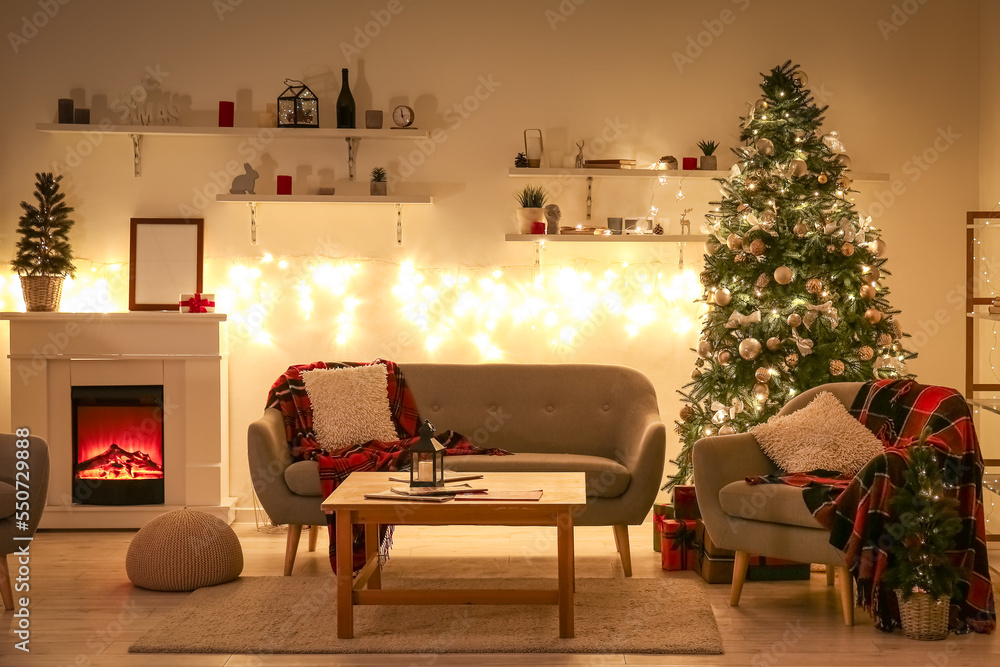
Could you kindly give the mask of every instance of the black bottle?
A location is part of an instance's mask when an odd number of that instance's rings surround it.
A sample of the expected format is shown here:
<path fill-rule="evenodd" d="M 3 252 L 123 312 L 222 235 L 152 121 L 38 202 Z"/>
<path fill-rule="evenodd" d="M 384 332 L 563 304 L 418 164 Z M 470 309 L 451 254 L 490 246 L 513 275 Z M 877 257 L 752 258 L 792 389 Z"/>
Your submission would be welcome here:
<path fill-rule="evenodd" d="M 353 96 L 350 90 L 348 80 L 348 68 L 342 68 L 342 87 L 336 103 L 337 128 L 355 128 L 356 104 Z"/>

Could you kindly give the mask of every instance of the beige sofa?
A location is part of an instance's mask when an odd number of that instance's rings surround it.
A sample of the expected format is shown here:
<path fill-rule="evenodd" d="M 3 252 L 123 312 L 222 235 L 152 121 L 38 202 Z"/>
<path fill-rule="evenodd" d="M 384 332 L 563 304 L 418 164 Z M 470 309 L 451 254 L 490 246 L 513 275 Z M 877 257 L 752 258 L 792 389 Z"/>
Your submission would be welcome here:
<path fill-rule="evenodd" d="M 467 456 L 446 458 L 447 467 L 457 471 L 583 471 L 586 475 L 588 505 L 575 519 L 576 525 L 612 525 L 625 576 L 631 576 L 627 525 L 642 523 L 654 501 L 662 477 L 665 447 L 665 425 L 660 420 L 654 388 L 646 377 L 634 369 L 619 366 L 587 364 L 469 364 L 400 363 L 401 368 L 417 402 L 421 417 L 430 420 L 438 430 L 453 429 L 483 448 L 497 447 L 513 452 L 512 456 Z M 290 524 L 284 573 L 290 575 L 302 525 L 324 525 L 316 462 L 292 462 L 286 445 L 281 414 L 268 408 L 262 417 L 249 426 L 248 441 L 251 476 L 257 495 L 273 522 Z"/>

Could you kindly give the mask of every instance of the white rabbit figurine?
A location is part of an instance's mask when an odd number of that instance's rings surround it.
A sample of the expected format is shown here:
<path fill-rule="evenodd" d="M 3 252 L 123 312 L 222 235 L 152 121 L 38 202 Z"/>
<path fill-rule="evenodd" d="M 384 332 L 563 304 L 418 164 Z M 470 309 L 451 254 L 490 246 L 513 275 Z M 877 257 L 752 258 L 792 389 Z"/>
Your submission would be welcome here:
<path fill-rule="evenodd" d="M 230 194 L 254 194 L 255 183 L 259 175 L 251 166 L 249 163 L 244 163 L 245 173 L 237 176 L 233 179 L 232 185 L 230 190 Z"/>

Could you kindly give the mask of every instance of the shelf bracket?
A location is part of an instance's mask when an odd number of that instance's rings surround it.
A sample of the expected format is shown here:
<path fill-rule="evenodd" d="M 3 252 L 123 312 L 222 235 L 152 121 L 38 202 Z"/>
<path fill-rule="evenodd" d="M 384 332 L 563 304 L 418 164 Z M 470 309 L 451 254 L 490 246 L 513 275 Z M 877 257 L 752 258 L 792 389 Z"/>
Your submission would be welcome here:
<path fill-rule="evenodd" d="M 142 134 L 130 133 L 130 137 L 132 142 L 133 153 L 134 175 L 137 178 L 141 176 L 141 152 Z"/>
<path fill-rule="evenodd" d="M 395 204 L 396 214 L 396 243 L 399 248 L 403 245 L 402 240 L 402 204 Z"/>
<path fill-rule="evenodd" d="M 257 202 L 247 202 L 250 210 L 250 233 L 251 245 L 257 245 Z"/>
<path fill-rule="evenodd" d="M 354 181 L 356 177 L 356 161 L 357 153 L 360 141 L 360 137 L 346 137 L 346 141 L 348 145 L 348 160 L 349 180 Z"/>
<path fill-rule="evenodd" d="M 546 246 L 545 241 L 537 241 L 533 243 L 534 249 L 534 264 L 533 264 L 535 272 L 539 271 L 541 267 L 541 251 L 545 249 Z"/>
<path fill-rule="evenodd" d="M 592 217 L 592 191 L 593 177 L 588 175 L 587 180 L 587 187 L 586 210 L 586 220 L 590 221 Z"/>

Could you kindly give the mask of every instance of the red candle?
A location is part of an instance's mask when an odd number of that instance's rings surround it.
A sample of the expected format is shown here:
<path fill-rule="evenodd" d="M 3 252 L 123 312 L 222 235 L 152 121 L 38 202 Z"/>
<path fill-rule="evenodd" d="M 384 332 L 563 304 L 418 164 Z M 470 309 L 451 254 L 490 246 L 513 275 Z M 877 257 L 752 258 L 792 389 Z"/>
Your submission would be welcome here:
<path fill-rule="evenodd" d="M 684 157 L 682 162 L 683 170 L 697 170 L 698 166 L 698 161 L 696 157 Z"/>
<path fill-rule="evenodd" d="M 277 175 L 277 195 L 290 195 L 292 192 L 292 176 L 288 175 Z"/>
<path fill-rule="evenodd" d="M 530 234 L 546 234 L 546 223 L 539 221 L 535 221 L 530 223 Z"/>
<path fill-rule="evenodd" d="M 228 101 L 219 101 L 219 127 L 234 127 L 234 117 L 235 107 L 234 102 Z"/>

